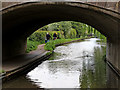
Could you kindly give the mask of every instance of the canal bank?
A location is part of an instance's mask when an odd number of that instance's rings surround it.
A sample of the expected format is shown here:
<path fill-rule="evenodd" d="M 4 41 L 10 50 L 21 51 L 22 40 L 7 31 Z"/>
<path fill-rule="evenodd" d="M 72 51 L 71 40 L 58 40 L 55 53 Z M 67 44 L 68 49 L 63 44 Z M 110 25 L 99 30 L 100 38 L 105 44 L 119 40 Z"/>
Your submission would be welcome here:
<path fill-rule="evenodd" d="M 49 58 L 50 57 L 52 53 L 49 53 L 49 51 L 45 51 L 44 49 L 44 45 L 46 44 L 41 44 L 43 45 L 39 45 L 37 49 L 38 50 L 31 51 L 30 53 L 26 53 L 26 54 L 15 57 L 5 61 L 3 61 L 2 68 L 5 72 L 1 77 L 3 82 L 7 81 L 16 77 L 30 71 L 32 69 L 38 65 L 43 61 Z M 50 54 L 47 54 L 48 53 Z"/>
<path fill-rule="evenodd" d="M 30 53 L 26 53 L 26 54 L 15 57 L 8 60 L 3 61 L 2 68 L 5 72 L 6 73 L 3 73 L 1 77 L 3 82 L 7 81 L 19 76 L 28 72 L 34 68 L 41 63 L 49 58 L 50 58 L 50 57 L 53 53 L 53 51 L 49 52 L 51 51 L 48 51 L 44 50 L 44 45 L 46 44 L 41 44 L 43 45 L 38 45 L 38 46 L 37 50 L 31 51 Z M 79 40 L 74 40 L 72 41 L 59 44 L 54 45 L 56 46 L 56 47 L 61 45 L 68 44 L 70 43 L 83 41 L 85 39 L 77 39 Z"/>

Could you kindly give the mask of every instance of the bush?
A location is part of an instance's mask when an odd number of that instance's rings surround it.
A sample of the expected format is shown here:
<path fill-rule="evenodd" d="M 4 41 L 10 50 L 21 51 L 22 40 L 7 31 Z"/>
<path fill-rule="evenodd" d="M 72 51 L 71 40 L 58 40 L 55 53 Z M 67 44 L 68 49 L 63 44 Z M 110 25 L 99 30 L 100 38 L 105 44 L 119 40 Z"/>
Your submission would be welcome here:
<path fill-rule="evenodd" d="M 47 32 L 49 32 L 50 35 L 52 40 L 53 39 L 53 35 L 56 32 L 58 36 L 58 38 L 64 38 L 64 36 L 62 31 L 37 31 L 33 33 L 31 36 L 27 38 L 27 49 L 26 49 L 26 53 L 29 53 L 30 51 L 35 50 L 37 49 L 37 47 L 39 44 L 42 44 L 45 43 L 45 39 Z M 50 45 L 48 45 L 48 47 L 47 48 L 50 48 L 51 43 Z M 54 49 L 54 47 L 52 47 Z M 49 43 L 48 44 L 49 44 Z M 51 51 L 51 50 L 50 51 Z"/>
<path fill-rule="evenodd" d="M 4 70 L 0 70 L 0 74 L 6 72 Z"/>
<path fill-rule="evenodd" d="M 52 41 L 47 42 L 44 48 L 45 50 L 52 51 L 55 49 L 55 43 L 56 39 L 55 41 L 50 40 Z"/>
<path fill-rule="evenodd" d="M 64 38 L 63 32 L 61 31 L 37 31 L 33 33 L 28 39 L 32 41 L 37 41 L 41 43 L 44 43 L 47 32 L 50 34 L 51 38 L 52 40 L 53 38 L 53 34 L 56 32 L 58 36 L 58 38 L 61 38 L 59 39 Z"/>
<path fill-rule="evenodd" d="M 46 45 L 44 47 L 45 50 L 49 51 L 53 51 L 55 48 L 56 43 L 57 44 L 61 44 L 66 42 L 70 42 L 71 41 L 80 39 L 81 38 L 77 38 L 73 39 L 62 39 L 52 40 L 46 43 Z"/>
<path fill-rule="evenodd" d="M 76 38 L 76 30 L 72 28 L 68 31 L 68 32 L 66 36 L 66 38 L 71 38 L 69 39 Z"/>
<path fill-rule="evenodd" d="M 32 41 L 28 39 L 27 40 L 27 46 L 26 53 L 28 53 L 33 50 L 36 50 L 38 45 L 42 43 L 36 41 Z"/>

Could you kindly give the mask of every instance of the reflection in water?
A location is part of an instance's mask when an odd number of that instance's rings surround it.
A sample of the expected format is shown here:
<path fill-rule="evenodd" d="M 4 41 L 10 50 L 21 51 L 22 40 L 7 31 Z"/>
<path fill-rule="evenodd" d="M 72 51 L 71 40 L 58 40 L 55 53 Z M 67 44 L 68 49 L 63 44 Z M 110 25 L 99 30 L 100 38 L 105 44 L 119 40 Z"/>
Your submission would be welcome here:
<path fill-rule="evenodd" d="M 53 57 L 50 58 L 50 60 L 45 61 L 33 70 L 26 75 L 26 78 L 25 75 L 24 75 L 11 81 L 4 83 L 3 84 L 3 88 L 120 88 L 120 77 L 117 76 L 105 63 L 103 59 L 103 57 L 105 54 L 105 48 L 104 42 L 101 46 L 98 42 L 95 41 L 99 39 L 92 38 L 84 41 L 70 44 L 64 46 L 60 46 L 56 48 Z"/>
<path fill-rule="evenodd" d="M 99 39 L 93 38 L 91 39 L 89 39 L 83 42 L 79 42 L 57 47 L 54 51 L 55 51 L 55 54 L 48 60 L 44 62 L 37 67 L 33 70 L 27 74 L 27 77 L 37 85 L 40 87 L 45 88 L 102 88 L 100 87 L 105 88 L 106 86 L 106 74 L 105 63 L 102 57 L 105 55 L 105 45 L 103 44 L 101 45 L 95 41 Z"/>
<path fill-rule="evenodd" d="M 83 74 L 82 72 L 82 77 L 80 77 L 81 83 L 81 88 L 102 88 L 100 87 L 105 88 L 106 86 L 106 74 L 105 63 L 102 57 L 105 55 L 105 48 L 103 47 L 104 48 L 96 47 L 94 49 L 94 55 L 91 59 L 87 59 L 83 61 L 83 70 L 82 68 L 83 72 L 82 70 Z"/>
<path fill-rule="evenodd" d="M 33 86 L 32 82 L 28 81 L 25 76 L 24 74 L 23 76 L 21 76 L 18 78 L 16 78 L 12 80 L 8 81 L 4 83 L 2 83 L 2 87 L 3 89 L 2 90 L 27 90 L 25 88 L 36 88 L 38 87 L 34 84 Z M 10 89 L 11 88 L 13 89 Z M 20 88 L 21 89 L 19 89 L 19 88 Z M 30 89 L 28 89 L 28 90 L 29 90 Z"/>

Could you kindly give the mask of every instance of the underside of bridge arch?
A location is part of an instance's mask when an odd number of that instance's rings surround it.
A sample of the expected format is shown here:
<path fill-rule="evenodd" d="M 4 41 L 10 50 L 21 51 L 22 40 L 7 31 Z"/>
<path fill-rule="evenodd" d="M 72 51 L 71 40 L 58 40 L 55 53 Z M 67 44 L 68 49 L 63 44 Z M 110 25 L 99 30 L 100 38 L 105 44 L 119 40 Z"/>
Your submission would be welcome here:
<path fill-rule="evenodd" d="M 29 36 L 35 31 L 39 28 L 50 23 L 62 21 L 75 21 L 85 23 L 95 28 L 107 37 L 108 42 L 107 43 L 107 58 L 119 71 L 120 69 L 120 24 L 120 14 L 116 12 L 102 8 L 95 6 L 83 3 L 69 2 L 53 2 L 45 3 L 39 2 L 28 2 L 30 3 L 25 3 L 6 8 L 2 10 L 2 19 L 3 28 L 2 35 L 3 42 L 2 40 L 3 50 L 3 60 L 6 60 L 17 55 L 23 54 L 25 53 L 26 45 L 26 41 L 28 36 Z"/>

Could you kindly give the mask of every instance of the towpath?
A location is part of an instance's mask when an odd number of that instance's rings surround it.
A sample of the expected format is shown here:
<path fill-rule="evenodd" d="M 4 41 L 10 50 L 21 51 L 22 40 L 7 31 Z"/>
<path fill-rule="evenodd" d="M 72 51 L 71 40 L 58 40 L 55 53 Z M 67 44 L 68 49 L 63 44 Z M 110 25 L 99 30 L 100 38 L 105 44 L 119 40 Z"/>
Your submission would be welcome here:
<path fill-rule="evenodd" d="M 31 62 L 32 62 L 37 59 L 45 55 L 48 51 L 45 51 L 44 49 L 44 45 L 46 44 L 41 44 L 40 46 L 39 44 L 37 50 L 32 51 L 29 53 L 28 53 L 21 55 L 15 57 L 8 60 L 3 61 L 2 64 L 2 69 L 7 72 L 10 71 L 12 71 L 24 66 Z"/>

